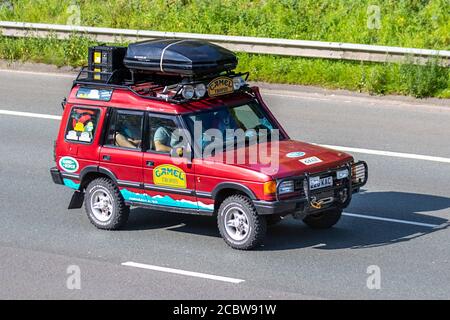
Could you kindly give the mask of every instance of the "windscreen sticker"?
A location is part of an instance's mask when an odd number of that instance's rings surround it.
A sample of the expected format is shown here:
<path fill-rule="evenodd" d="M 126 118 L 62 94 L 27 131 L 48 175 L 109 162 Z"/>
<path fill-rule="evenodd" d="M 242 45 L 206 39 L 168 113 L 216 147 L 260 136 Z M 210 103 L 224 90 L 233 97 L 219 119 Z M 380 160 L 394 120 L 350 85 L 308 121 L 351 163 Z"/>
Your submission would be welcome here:
<path fill-rule="evenodd" d="M 178 167 L 171 165 L 160 165 L 153 170 L 153 182 L 155 185 L 159 185 L 177 188 L 187 188 L 186 181 L 186 175 L 184 171 Z"/>
<path fill-rule="evenodd" d="M 68 156 L 67 156 L 60 158 L 59 163 L 60 167 L 65 171 L 69 173 L 75 173 L 79 168 L 79 164 L 76 159 L 73 158 Z"/>
<path fill-rule="evenodd" d="M 98 89 L 84 88 L 80 88 L 77 92 L 76 97 L 80 99 L 100 100 L 103 101 L 110 101 L 112 94 L 112 90 L 104 89 Z"/>
<path fill-rule="evenodd" d="M 77 122 L 74 128 L 75 131 L 83 132 L 84 130 L 84 124 L 80 122 Z"/>
<path fill-rule="evenodd" d="M 305 165 L 310 165 L 322 162 L 323 161 L 319 158 L 315 156 L 307 158 L 303 159 L 298 160 Z"/>
<path fill-rule="evenodd" d="M 296 152 L 291 152 L 286 155 L 289 158 L 294 158 L 301 157 L 305 156 L 306 153 L 304 152 L 298 151 Z"/>
<path fill-rule="evenodd" d="M 66 136 L 66 139 L 69 140 L 77 140 L 79 139 L 78 136 L 77 132 L 73 130 L 72 130 L 68 132 Z"/>
<path fill-rule="evenodd" d="M 79 138 L 79 141 L 86 142 L 91 142 L 92 138 L 91 137 L 91 133 L 89 132 L 82 132 Z"/>

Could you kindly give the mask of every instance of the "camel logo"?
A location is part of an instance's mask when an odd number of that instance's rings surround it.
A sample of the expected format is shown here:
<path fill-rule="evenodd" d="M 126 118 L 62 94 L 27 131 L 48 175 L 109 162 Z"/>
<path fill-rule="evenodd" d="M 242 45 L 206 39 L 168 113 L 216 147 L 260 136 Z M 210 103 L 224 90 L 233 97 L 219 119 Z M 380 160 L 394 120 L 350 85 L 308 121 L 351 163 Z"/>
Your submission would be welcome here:
<path fill-rule="evenodd" d="M 233 84 L 233 80 L 227 77 L 223 77 L 214 78 L 208 85 L 208 96 L 213 97 L 228 94 L 233 92 L 234 91 Z"/>
<path fill-rule="evenodd" d="M 154 169 L 153 174 L 153 182 L 155 185 L 159 185 L 177 188 L 187 188 L 186 181 L 186 175 L 184 171 L 178 167 L 171 165 L 160 165 Z"/>

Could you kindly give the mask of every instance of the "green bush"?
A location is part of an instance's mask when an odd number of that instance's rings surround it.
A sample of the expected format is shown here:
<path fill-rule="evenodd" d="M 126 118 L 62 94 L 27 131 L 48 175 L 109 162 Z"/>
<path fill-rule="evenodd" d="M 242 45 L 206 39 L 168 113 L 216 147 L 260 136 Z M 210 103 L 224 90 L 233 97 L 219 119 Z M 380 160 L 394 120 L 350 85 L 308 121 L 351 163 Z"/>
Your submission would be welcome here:
<path fill-rule="evenodd" d="M 370 72 L 367 76 L 367 80 L 366 86 L 368 91 L 373 94 L 382 94 L 386 93 L 387 89 L 386 86 L 388 82 L 387 79 L 387 67 L 385 64 L 384 66 L 371 68 Z"/>
<path fill-rule="evenodd" d="M 360 43 L 450 50 L 450 0 L 444 0 L 347 0 L 173 0 L 106 0 L 102 1 L 86 0 L 9 0 L 12 6 L 0 5 L 0 20 L 66 24 L 73 12 L 69 9 L 71 5 L 78 5 L 81 10 L 81 24 L 91 26 L 233 35 Z M 361 91 L 376 94 L 405 94 L 421 97 L 429 96 L 450 97 L 449 69 L 442 67 L 435 61 L 423 66 L 417 66 L 410 63 L 402 64 L 393 63 L 388 64 L 275 56 L 239 53 L 239 70 L 251 72 L 251 80 L 282 83 L 312 85 Z M 51 37 L 46 39 L 13 39 L 0 36 L 0 58 L 11 60 L 28 60 L 59 65 L 81 66 L 87 63 L 87 49 L 94 41 L 74 35 L 64 42 Z M 381 11 L 379 30 L 368 28 L 368 5 L 378 5 Z"/>
<path fill-rule="evenodd" d="M 449 72 L 448 68 L 440 67 L 437 61 L 430 61 L 424 66 L 409 64 L 403 64 L 400 69 L 400 76 L 405 85 L 405 93 L 417 97 L 423 97 L 432 96 L 441 90 L 449 89 Z"/>
<path fill-rule="evenodd" d="M 73 12 L 69 9 L 74 4 L 81 8 L 81 25 L 137 29 L 267 37 L 387 45 L 410 47 L 445 49 L 450 49 L 450 25 L 449 21 L 450 1 L 444 0 L 266 0 L 102 0 L 8 0 L 13 6 L 0 5 L 0 20 L 6 20 L 66 24 Z M 367 27 L 370 18 L 369 5 L 377 5 L 380 9 L 380 28 L 376 29 Z"/>

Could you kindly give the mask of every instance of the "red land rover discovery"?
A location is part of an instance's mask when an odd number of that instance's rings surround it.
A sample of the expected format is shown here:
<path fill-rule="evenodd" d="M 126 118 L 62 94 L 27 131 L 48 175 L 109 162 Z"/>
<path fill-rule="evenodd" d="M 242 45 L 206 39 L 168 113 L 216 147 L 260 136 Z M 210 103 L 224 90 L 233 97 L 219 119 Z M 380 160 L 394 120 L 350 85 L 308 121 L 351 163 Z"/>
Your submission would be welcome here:
<path fill-rule="evenodd" d="M 345 153 L 290 139 L 263 101 L 257 87 L 248 87 L 245 80 L 248 75 L 232 72 L 238 62 L 233 53 L 210 43 L 190 40 L 165 40 L 137 43 L 126 48 L 116 47 L 94 47 L 89 49 L 89 66 L 82 69 L 74 83 L 68 99 L 63 103 L 64 111 L 55 147 L 56 166 L 50 169 L 53 181 L 75 190 L 69 208 L 80 208 L 84 204 L 89 219 L 97 228 L 111 230 L 122 228 L 127 221 L 131 206 L 151 208 L 163 211 L 216 216 L 220 233 L 227 244 L 236 249 L 252 249 L 263 240 L 267 226 L 279 222 L 282 217 L 290 214 L 314 228 L 330 228 L 339 221 L 343 209 L 349 205 L 352 195 L 367 182 L 368 172 L 366 162 L 354 162 L 353 157 Z"/>

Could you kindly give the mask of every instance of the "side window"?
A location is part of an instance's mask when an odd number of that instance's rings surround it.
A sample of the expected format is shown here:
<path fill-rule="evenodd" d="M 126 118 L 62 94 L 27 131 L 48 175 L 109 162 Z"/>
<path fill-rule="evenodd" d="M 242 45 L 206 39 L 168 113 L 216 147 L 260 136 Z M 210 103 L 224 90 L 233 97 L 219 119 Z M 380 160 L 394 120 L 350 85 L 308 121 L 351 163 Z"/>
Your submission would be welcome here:
<path fill-rule="evenodd" d="M 142 144 L 143 120 L 144 116 L 143 112 L 123 110 L 114 110 L 111 116 L 108 129 L 108 134 L 104 145 L 133 149 L 140 149 Z"/>
<path fill-rule="evenodd" d="M 171 149 L 179 146 L 183 139 L 180 135 L 177 129 L 179 128 L 176 123 L 174 119 L 154 116 L 149 116 L 149 151 L 159 152 L 164 153 L 170 153 Z"/>
<path fill-rule="evenodd" d="M 97 126 L 99 115 L 99 109 L 94 109 L 77 107 L 73 107 L 70 114 L 65 137 L 66 137 L 66 140 L 87 143 L 91 143 L 93 140 Z"/>
<path fill-rule="evenodd" d="M 242 124 L 244 128 L 242 129 L 252 129 L 256 127 L 256 126 L 260 124 L 260 120 L 258 116 L 249 105 L 244 105 L 242 106 L 236 107 L 232 109 L 231 108 L 231 113 L 234 114 L 235 119 L 239 119 L 237 120 Z"/>
<path fill-rule="evenodd" d="M 255 105 L 246 105 L 248 104 L 232 108 L 230 111 L 235 119 L 239 124 L 241 128 L 245 130 L 258 128 L 273 129 L 273 125 L 270 122 Z"/>

